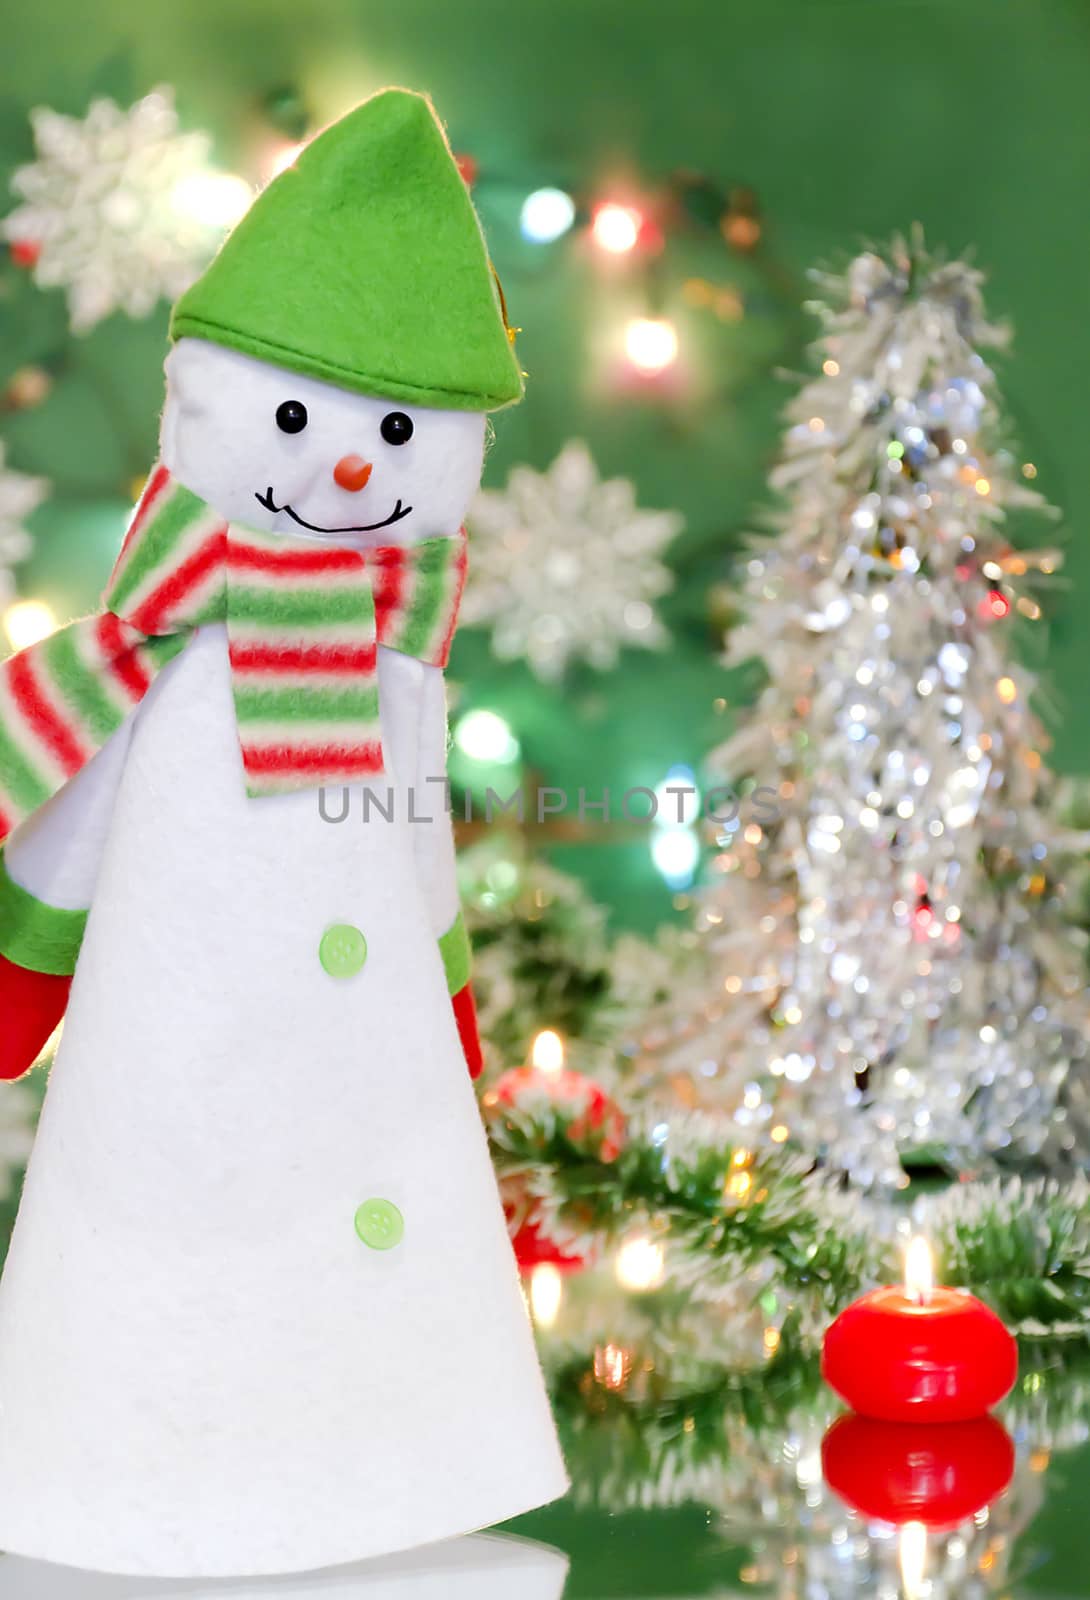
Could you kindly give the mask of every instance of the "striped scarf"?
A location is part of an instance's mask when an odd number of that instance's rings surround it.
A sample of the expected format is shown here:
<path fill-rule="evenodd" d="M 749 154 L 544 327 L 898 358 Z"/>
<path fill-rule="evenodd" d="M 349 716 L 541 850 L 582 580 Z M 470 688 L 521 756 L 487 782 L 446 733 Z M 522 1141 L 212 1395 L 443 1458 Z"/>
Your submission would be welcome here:
<path fill-rule="evenodd" d="M 253 797 L 359 779 L 383 770 L 375 651 L 379 643 L 441 667 L 447 662 L 466 570 L 466 534 L 426 540 L 412 546 L 351 550 L 231 525 L 160 466 L 154 470 L 134 516 L 104 597 L 103 613 L 74 623 L 0 664 L 0 841 L 84 766 L 140 703 L 162 666 L 181 651 L 201 623 L 226 622 L 234 699 L 247 791 Z"/>

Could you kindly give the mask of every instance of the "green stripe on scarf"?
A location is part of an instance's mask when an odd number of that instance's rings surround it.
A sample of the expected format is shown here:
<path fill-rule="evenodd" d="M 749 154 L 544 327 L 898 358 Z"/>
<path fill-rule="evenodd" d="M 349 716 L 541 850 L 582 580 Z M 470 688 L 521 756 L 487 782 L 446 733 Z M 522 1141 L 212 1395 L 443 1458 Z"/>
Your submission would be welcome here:
<path fill-rule="evenodd" d="M 374 618 L 374 603 L 370 588 L 361 580 L 359 587 L 351 589 L 276 589 L 254 588 L 231 583 L 228 596 L 228 613 L 231 620 L 276 626 L 311 627 L 318 629 L 332 625 L 365 623 Z"/>
<path fill-rule="evenodd" d="M 187 532 L 210 509 L 197 496 L 171 479 L 163 490 L 145 526 L 140 530 L 109 588 L 109 609 L 121 616 L 133 595 L 150 579 L 167 569 L 170 557 Z"/>
<path fill-rule="evenodd" d="M 442 602 L 450 564 L 441 550 L 429 549 L 423 552 L 418 566 L 411 606 L 397 646 L 408 655 L 420 654 L 428 645 L 433 637 Z"/>
<path fill-rule="evenodd" d="M 33 767 L 5 728 L 4 719 L 0 715 L 0 792 L 5 792 L 24 815 L 29 814 L 50 798 L 54 791 L 44 776 Z"/>
<path fill-rule="evenodd" d="M 343 689 L 287 688 L 254 689 L 239 687 L 234 690 L 234 702 L 240 722 L 263 720 L 317 720 L 377 722 L 379 714 L 379 699 L 377 688 L 353 687 Z"/>
<path fill-rule="evenodd" d="M 42 657 L 53 684 L 68 705 L 76 712 L 100 746 L 122 725 L 127 709 L 116 703 L 109 695 L 100 676 L 80 658 L 77 643 L 78 636 L 74 631 L 65 629 L 54 634 L 44 642 Z"/>

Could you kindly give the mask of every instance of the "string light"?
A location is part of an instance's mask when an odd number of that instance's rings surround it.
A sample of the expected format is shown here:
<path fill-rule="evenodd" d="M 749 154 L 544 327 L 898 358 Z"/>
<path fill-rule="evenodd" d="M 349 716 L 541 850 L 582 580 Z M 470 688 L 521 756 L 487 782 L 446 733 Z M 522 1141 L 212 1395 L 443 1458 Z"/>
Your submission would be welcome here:
<path fill-rule="evenodd" d="M 755 249 L 761 237 L 761 225 L 759 219 L 748 210 L 730 211 L 722 220 L 720 226 L 725 241 L 733 248 L 744 253 Z"/>
<path fill-rule="evenodd" d="M 747 1197 L 752 1187 L 753 1181 L 752 1174 L 746 1170 L 739 1170 L 729 1174 L 724 1186 L 724 1198 L 733 1201 L 742 1201 Z"/>
<path fill-rule="evenodd" d="M 700 818 L 701 795 L 693 769 L 684 765 L 675 765 L 669 769 L 664 779 L 656 786 L 655 793 L 657 808 L 654 818 L 655 825 L 664 827 L 695 824 Z"/>
<path fill-rule="evenodd" d="M 1000 699 L 1004 704 L 1011 704 L 1017 699 L 1017 687 L 1014 679 L 1008 676 L 1004 676 L 997 681 L 997 692 Z"/>
<path fill-rule="evenodd" d="M 15 602 L 5 610 L 3 621 L 4 628 L 13 650 L 21 650 L 46 638 L 56 631 L 58 624 L 53 611 L 43 600 L 28 599 Z"/>
<path fill-rule="evenodd" d="M 653 864 L 671 889 L 681 889 L 687 887 L 693 880 L 700 856 L 700 843 L 695 831 L 685 826 L 657 829 L 651 844 L 651 851 Z"/>
<path fill-rule="evenodd" d="M 469 712 L 459 720 L 454 733 L 455 744 L 472 760 L 487 763 L 509 764 L 517 759 L 520 753 L 519 743 L 506 721 L 496 713 L 485 709 L 478 709 Z"/>
<path fill-rule="evenodd" d="M 0 408 L 15 410 L 29 410 L 43 403 L 51 391 L 53 380 L 45 369 L 36 365 L 28 365 L 18 369 L 14 372 L 0 396 Z"/>
<path fill-rule="evenodd" d="M 610 202 L 597 206 L 593 214 L 591 226 L 592 237 L 597 247 L 610 254 L 624 254 L 635 248 L 643 221 L 641 214 L 632 207 Z"/>
<path fill-rule="evenodd" d="M 297 141 L 282 145 L 273 151 L 265 166 L 265 178 L 267 183 L 295 164 L 296 160 L 306 146 L 306 141 Z"/>
<path fill-rule="evenodd" d="M 535 1324 L 542 1329 L 552 1329 L 558 1318 L 563 1296 L 563 1283 L 562 1276 L 555 1264 L 543 1262 L 534 1267 L 530 1278 L 529 1298 L 531 1313 Z"/>
<path fill-rule="evenodd" d="M 624 1388 L 631 1370 L 632 1360 L 630 1353 L 620 1346 L 611 1343 L 595 1348 L 593 1368 L 596 1381 L 605 1388 L 618 1392 Z"/>
<path fill-rule="evenodd" d="M 546 187 L 530 192 L 523 204 L 520 216 L 520 229 L 524 238 L 533 243 L 547 243 L 558 239 L 570 229 L 575 219 L 576 211 L 575 203 L 569 194 L 559 188 Z"/>
<path fill-rule="evenodd" d="M 615 1275 L 621 1286 L 635 1292 L 647 1292 L 658 1288 L 665 1279 L 665 1253 L 663 1245 L 641 1235 L 636 1235 L 625 1241 L 621 1246 L 616 1260 Z"/>
<path fill-rule="evenodd" d="M 665 319 L 636 318 L 628 323 L 625 333 L 625 347 L 628 358 L 637 369 L 648 374 L 659 373 L 671 365 L 677 358 L 679 346 L 677 333 L 673 323 Z"/>
<path fill-rule="evenodd" d="M 234 224 L 245 214 L 253 200 L 253 191 L 244 178 L 232 174 L 209 171 L 188 174 L 176 183 L 170 193 L 171 205 L 175 211 L 207 227 L 224 228 Z"/>

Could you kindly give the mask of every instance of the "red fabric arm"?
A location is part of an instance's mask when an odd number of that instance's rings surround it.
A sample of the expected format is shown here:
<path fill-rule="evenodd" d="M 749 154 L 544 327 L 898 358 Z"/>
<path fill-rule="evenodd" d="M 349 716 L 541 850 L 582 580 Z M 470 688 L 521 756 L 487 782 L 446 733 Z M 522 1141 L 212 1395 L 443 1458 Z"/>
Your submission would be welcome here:
<path fill-rule="evenodd" d="M 0 955 L 0 1080 L 15 1080 L 30 1069 L 65 1013 L 72 977 L 39 973 L 20 967 Z"/>
<path fill-rule="evenodd" d="M 478 1079 L 483 1069 L 483 1059 L 472 986 L 467 984 L 451 997 L 454 1013 L 463 1050 L 471 1078 Z"/>

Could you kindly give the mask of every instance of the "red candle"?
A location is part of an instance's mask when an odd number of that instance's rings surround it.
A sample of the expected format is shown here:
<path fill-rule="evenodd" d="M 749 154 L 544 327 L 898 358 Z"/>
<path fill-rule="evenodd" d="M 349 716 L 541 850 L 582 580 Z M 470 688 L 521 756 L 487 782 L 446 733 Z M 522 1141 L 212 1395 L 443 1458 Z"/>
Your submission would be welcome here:
<path fill-rule="evenodd" d="M 1018 1372 L 1016 1343 L 993 1312 L 973 1296 L 962 1291 L 933 1286 L 929 1250 L 925 1241 L 916 1239 L 908 1249 L 905 1286 L 880 1288 L 868 1293 L 842 1312 L 826 1333 L 822 1356 L 822 1374 L 831 1387 L 860 1415 L 890 1421 L 954 1422 L 982 1417 L 1010 1391 Z"/>
<path fill-rule="evenodd" d="M 831 1426 L 822 1443 L 823 1474 L 828 1485 L 848 1506 L 864 1515 L 900 1526 L 913 1521 L 931 1530 L 948 1529 L 969 1518 L 999 1497 L 1012 1480 L 1015 1459 L 1013 1443 L 1003 1426 L 993 1416 L 960 1423 L 887 1423 L 857 1416 L 843 1416 Z"/>

